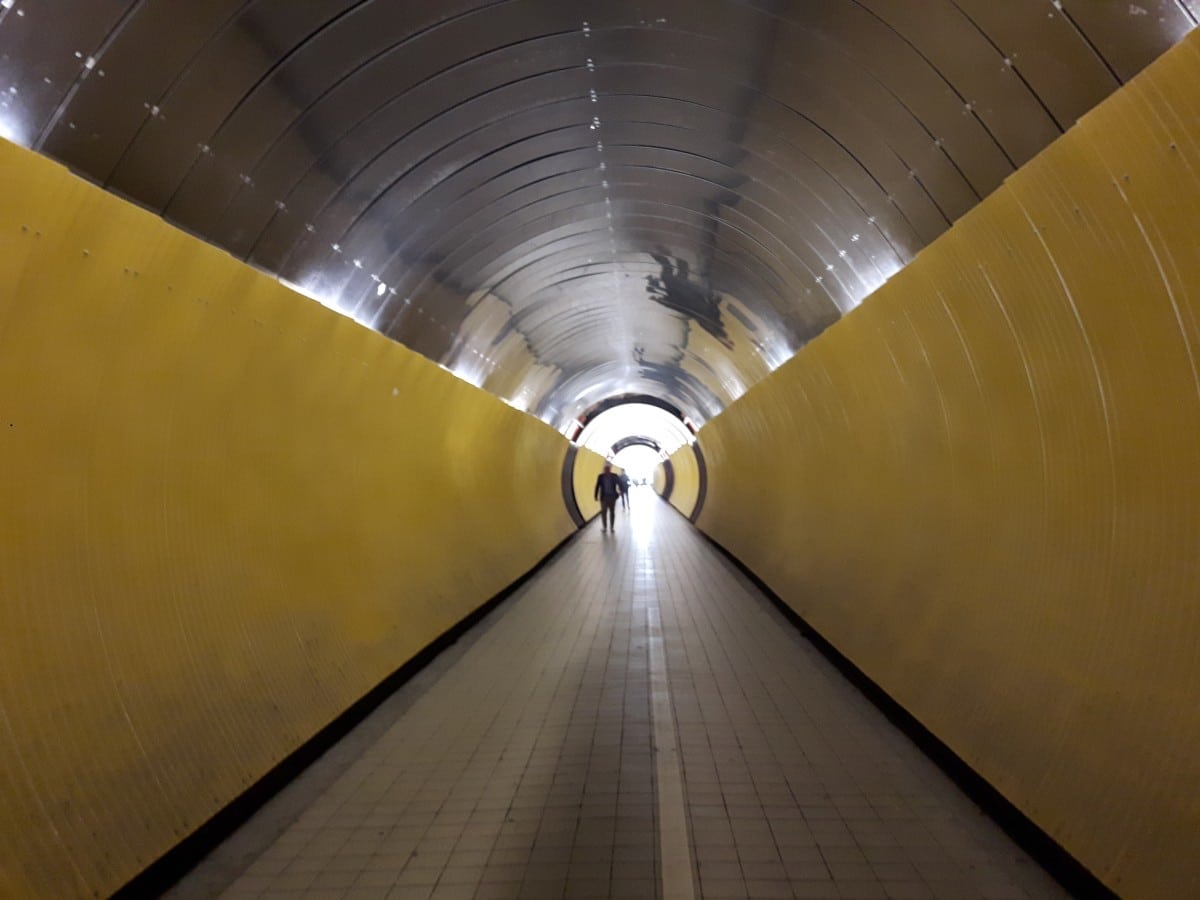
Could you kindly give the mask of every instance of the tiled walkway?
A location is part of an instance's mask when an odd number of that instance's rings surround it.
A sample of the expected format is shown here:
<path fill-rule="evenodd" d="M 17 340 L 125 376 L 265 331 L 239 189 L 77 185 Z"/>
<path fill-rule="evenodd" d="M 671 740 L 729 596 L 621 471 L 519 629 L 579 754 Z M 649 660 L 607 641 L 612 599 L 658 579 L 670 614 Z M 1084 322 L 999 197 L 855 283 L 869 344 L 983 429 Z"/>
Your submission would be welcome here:
<path fill-rule="evenodd" d="M 860 897 L 1014 898 L 1063 896 L 1063 892 L 794 630 L 761 595 L 685 521 L 648 492 L 642 492 L 610 536 L 593 524 L 528 584 L 394 697 L 263 810 L 173 892 L 175 897 L 484 898 L 691 898 Z"/>

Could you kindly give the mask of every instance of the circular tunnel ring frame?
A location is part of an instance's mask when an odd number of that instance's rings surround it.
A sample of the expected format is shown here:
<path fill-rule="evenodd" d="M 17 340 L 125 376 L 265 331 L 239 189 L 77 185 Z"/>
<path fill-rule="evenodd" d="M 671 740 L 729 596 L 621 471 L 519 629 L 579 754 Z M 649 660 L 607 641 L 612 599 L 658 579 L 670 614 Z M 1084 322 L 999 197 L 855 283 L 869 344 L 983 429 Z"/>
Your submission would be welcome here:
<path fill-rule="evenodd" d="M 574 488 L 574 474 L 579 447 L 574 444 L 569 444 L 564 459 L 561 476 L 561 488 L 563 500 L 568 513 L 577 529 L 581 529 L 588 523 L 579 507 Z"/>
<path fill-rule="evenodd" d="M 705 502 L 707 489 L 707 470 L 705 458 L 698 442 L 691 445 L 696 458 L 698 477 L 697 498 L 692 511 L 688 518 L 693 524 L 697 524 Z"/>
<path fill-rule="evenodd" d="M 664 476 L 664 485 L 661 497 L 663 500 L 669 502 L 674 489 L 674 468 L 670 460 L 665 460 L 662 465 Z"/>
<path fill-rule="evenodd" d="M 650 394 L 628 393 L 609 397 L 591 406 L 582 414 L 577 419 L 582 427 L 586 427 L 589 423 L 601 414 L 616 407 L 629 404 L 644 404 L 654 406 L 667 412 L 684 424 L 688 431 L 694 433 L 694 428 L 689 422 L 681 409 L 668 401 Z"/>
<path fill-rule="evenodd" d="M 610 449 L 610 456 L 614 457 L 622 451 L 633 446 L 644 446 L 662 454 L 662 448 L 660 444 L 649 437 L 643 436 L 629 436 L 618 441 L 613 444 Z"/>

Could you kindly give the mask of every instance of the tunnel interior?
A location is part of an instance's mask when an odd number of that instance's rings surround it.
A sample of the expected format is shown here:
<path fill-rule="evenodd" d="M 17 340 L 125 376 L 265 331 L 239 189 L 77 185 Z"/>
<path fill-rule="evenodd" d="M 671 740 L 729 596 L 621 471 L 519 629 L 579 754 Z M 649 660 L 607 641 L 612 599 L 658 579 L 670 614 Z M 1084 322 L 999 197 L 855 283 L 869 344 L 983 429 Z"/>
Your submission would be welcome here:
<path fill-rule="evenodd" d="M 1029 3 L 1001 11 L 989 3 L 731 2 L 466 2 L 400 11 L 383 2 L 258 2 L 192 4 L 183 13 L 164 2 L 9 4 L 0 11 L 0 50 L 9 87 L 0 111 L 4 133 L 349 317 L 392 338 L 559 429 L 597 402 L 628 391 L 659 396 L 700 426 L 864 299 L 1017 169 L 1195 25 L 1191 4 Z"/>
<path fill-rule="evenodd" d="M 1194 884 L 1197 764 L 1174 751 L 1200 734 L 1194 710 L 1197 486 L 1187 474 L 1200 446 L 1196 212 L 1200 205 L 1200 7 L 1195 0 L 992 2 L 988 0 L 661 0 L 456 0 L 444 3 L 120 0 L 40 4 L 0 3 L 0 115 L 4 294 L 0 302 L 0 460 L 7 473 L 0 547 L 6 629 L 4 831 L 0 894 L 104 896 L 137 876 L 393 671 L 525 573 L 597 513 L 591 487 L 604 461 L 631 447 L 659 452 L 658 493 L 723 547 L 1112 891 L 1174 897 Z"/>

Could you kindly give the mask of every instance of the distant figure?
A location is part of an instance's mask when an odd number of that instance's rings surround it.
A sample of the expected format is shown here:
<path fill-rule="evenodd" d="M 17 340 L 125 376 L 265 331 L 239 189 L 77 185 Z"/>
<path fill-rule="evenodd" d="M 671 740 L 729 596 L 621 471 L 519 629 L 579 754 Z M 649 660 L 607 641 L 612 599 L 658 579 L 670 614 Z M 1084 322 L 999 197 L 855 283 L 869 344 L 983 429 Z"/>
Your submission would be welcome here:
<path fill-rule="evenodd" d="M 619 475 L 619 479 L 621 487 L 621 499 L 623 508 L 628 512 L 628 496 L 630 485 L 630 480 L 628 476 L 624 471 Z"/>
<path fill-rule="evenodd" d="M 594 498 L 600 500 L 601 508 L 602 531 L 613 531 L 615 524 L 615 508 L 617 500 L 621 493 L 621 482 L 619 476 L 613 473 L 611 464 L 605 464 L 602 473 L 598 475 L 594 491 Z"/>

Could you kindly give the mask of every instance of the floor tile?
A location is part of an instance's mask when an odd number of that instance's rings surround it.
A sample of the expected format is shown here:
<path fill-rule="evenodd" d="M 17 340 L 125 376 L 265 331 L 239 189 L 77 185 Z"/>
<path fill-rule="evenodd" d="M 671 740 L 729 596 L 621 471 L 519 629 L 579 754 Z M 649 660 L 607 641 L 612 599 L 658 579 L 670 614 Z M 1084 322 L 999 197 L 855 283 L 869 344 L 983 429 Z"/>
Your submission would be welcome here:
<path fill-rule="evenodd" d="M 786 620 L 756 588 L 675 511 L 643 492 L 614 536 L 587 528 L 525 585 L 387 700 L 350 735 L 313 765 L 170 893 L 175 900 L 339 892 L 341 896 L 436 899 L 660 897 L 664 866 L 659 829 L 674 816 L 663 772 L 675 772 L 685 872 L 691 871 L 696 897 L 1059 898 L 1064 894 Z"/>

